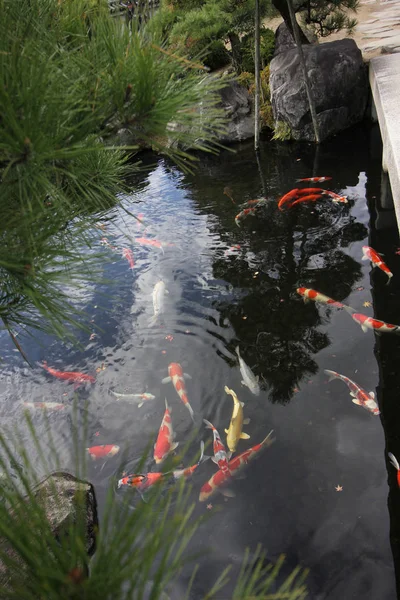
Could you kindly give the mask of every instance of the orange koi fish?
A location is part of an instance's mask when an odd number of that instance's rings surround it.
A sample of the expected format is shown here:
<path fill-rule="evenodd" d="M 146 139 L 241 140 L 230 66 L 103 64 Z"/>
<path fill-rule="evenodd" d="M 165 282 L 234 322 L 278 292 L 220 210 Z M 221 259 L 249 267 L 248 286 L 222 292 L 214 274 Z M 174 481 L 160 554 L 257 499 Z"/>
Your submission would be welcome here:
<path fill-rule="evenodd" d="M 235 220 L 236 225 L 240 227 L 240 222 L 245 218 L 250 215 L 253 216 L 255 216 L 255 208 L 246 208 L 236 215 Z"/>
<path fill-rule="evenodd" d="M 100 445 L 98 446 L 94 446 L 86 449 L 88 453 L 93 460 L 96 460 L 100 458 L 113 457 L 119 452 L 120 448 L 118 445 Z"/>
<path fill-rule="evenodd" d="M 298 188 L 294 188 L 287 193 L 279 199 L 278 204 L 278 209 L 282 211 L 282 207 L 287 203 L 290 203 L 294 201 L 298 198 L 300 194 L 299 195 L 300 190 Z"/>
<path fill-rule="evenodd" d="M 154 446 L 154 459 L 157 464 L 163 462 L 168 455 L 180 444 L 173 441 L 175 437 L 172 426 L 171 415 L 171 411 L 165 398 L 165 405 L 166 407 L 156 442 Z"/>
<path fill-rule="evenodd" d="M 400 334 L 400 326 L 398 325 L 390 324 L 380 320 L 375 319 L 359 313 L 352 314 L 352 317 L 361 327 L 365 333 L 369 329 L 373 330 L 375 333 L 379 334 L 383 332 L 389 332 L 393 333 Z"/>
<path fill-rule="evenodd" d="M 306 288 L 302 287 L 296 289 L 297 293 L 303 297 L 305 304 L 311 300 L 334 306 L 338 308 L 348 308 L 343 303 L 336 301 L 325 295 L 315 290 Z"/>
<path fill-rule="evenodd" d="M 211 423 L 205 419 L 202 420 L 206 425 L 207 428 L 212 430 L 213 434 L 213 445 L 214 457 L 212 457 L 212 461 L 217 464 L 220 470 L 224 473 L 229 475 L 228 457 L 223 443 L 222 442 L 219 433 L 215 427 Z"/>
<path fill-rule="evenodd" d="M 134 238 L 136 242 L 142 245 L 146 245 L 154 247 L 159 249 L 163 249 L 163 243 L 157 240 L 153 240 L 148 238 L 142 237 L 138 238 Z"/>
<path fill-rule="evenodd" d="M 222 487 L 246 465 L 257 456 L 263 448 L 271 445 L 274 440 L 270 438 L 272 430 L 265 439 L 260 443 L 254 446 L 228 462 L 229 473 L 225 473 L 221 470 L 218 470 L 202 487 L 200 491 L 199 500 L 201 502 L 205 501 L 218 491 L 228 496 L 232 496 L 234 494 Z"/>
<path fill-rule="evenodd" d="M 392 465 L 396 468 L 397 472 L 397 482 L 400 489 L 400 467 L 399 463 L 395 457 L 392 453 L 388 453 L 389 458 Z"/>
<path fill-rule="evenodd" d="M 362 246 L 363 255 L 362 260 L 370 260 L 373 264 L 375 266 L 379 268 L 388 276 L 388 280 L 387 284 L 389 284 L 393 274 L 386 265 L 381 258 L 380 254 L 375 251 L 372 247 L 366 246 Z"/>
<path fill-rule="evenodd" d="M 323 370 L 329 377 L 329 381 L 332 381 L 334 379 L 338 379 L 344 382 L 350 390 L 350 395 L 354 404 L 361 406 L 373 414 L 378 415 L 380 414 L 379 408 L 377 403 L 375 399 L 375 395 L 372 391 L 368 393 L 359 386 L 353 381 L 347 377 L 338 373 L 334 371 L 328 370 Z"/>
<path fill-rule="evenodd" d="M 131 250 L 127 248 L 123 248 L 122 251 L 122 256 L 127 259 L 128 262 L 131 270 L 132 269 L 134 268 L 134 259 L 133 255 L 132 250 Z"/>
<path fill-rule="evenodd" d="M 332 201 L 335 203 L 348 203 L 347 197 L 345 196 L 341 196 L 329 190 L 324 190 L 324 195 L 326 195 L 332 198 Z"/>
<path fill-rule="evenodd" d="M 313 195 L 308 195 L 302 196 L 293 202 L 291 204 L 289 208 L 291 208 L 296 205 L 305 202 L 315 202 L 323 197 L 321 194 L 311 194 Z"/>
<path fill-rule="evenodd" d="M 93 383 L 95 382 L 95 377 L 78 372 L 67 372 L 59 371 L 47 366 L 47 361 L 43 361 L 41 366 L 49 373 L 55 377 L 61 379 L 75 382 L 75 383 L 79 384 L 88 382 Z"/>
<path fill-rule="evenodd" d="M 322 188 L 299 188 L 298 190 L 298 194 L 299 196 L 311 194 L 322 194 L 326 192 L 324 191 L 327 191 Z"/>
<path fill-rule="evenodd" d="M 194 412 L 189 402 L 187 395 L 185 384 L 185 377 L 190 379 L 191 377 L 187 373 L 183 373 L 181 365 L 178 363 L 171 363 L 168 367 L 168 376 L 162 380 L 162 383 L 172 382 L 178 395 L 189 411 L 192 419 L 194 422 Z"/>
<path fill-rule="evenodd" d="M 328 176 L 325 176 L 321 177 L 311 177 L 296 179 L 296 183 L 301 182 L 306 182 L 321 183 L 332 179 L 332 177 Z"/>
<path fill-rule="evenodd" d="M 144 491 L 159 481 L 164 478 L 165 474 L 160 472 L 155 473 L 151 472 L 146 474 L 134 474 L 125 476 L 119 480 L 117 485 L 118 489 L 123 486 L 127 486 L 135 488 L 140 492 Z"/>
<path fill-rule="evenodd" d="M 202 462 L 206 461 L 206 460 L 211 457 L 204 455 L 204 443 L 205 442 L 201 441 L 200 446 L 201 450 L 200 457 L 197 463 L 191 466 L 184 469 L 176 470 L 172 473 L 175 480 L 182 478 L 186 479 L 192 476 L 194 472 Z"/>
<path fill-rule="evenodd" d="M 24 407 L 32 409 L 37 409 L 55 411 L 64 410 L 67 406 L 61 403 L 51 402 L 23 402 Z"/>

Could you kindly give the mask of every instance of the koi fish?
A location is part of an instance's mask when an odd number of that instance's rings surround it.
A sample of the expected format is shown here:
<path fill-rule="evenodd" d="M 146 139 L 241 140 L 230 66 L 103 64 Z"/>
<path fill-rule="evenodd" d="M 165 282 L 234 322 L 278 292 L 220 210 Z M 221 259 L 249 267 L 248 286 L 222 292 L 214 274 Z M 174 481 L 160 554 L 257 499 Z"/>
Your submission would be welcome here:
<path fill-rule="evenodd" d="M 243 379 L 241 383 L 249 388 L 252 393 L 257 396 L 260 394 L 259 377 L 254 375 L 250 368 L 241 357 L 239 350 L 239 346 L 235 347 L 235 351 L 238 357 L 240 370 Z"/>
<path fill-rule="evenodd" d="M 332 179 L 332 177 L 328 176 L 324 176 L 322 177 L 311 177 L 296 179 L 296 182 L 306 182 L 321 183 Z"/>
<path fill-rule="evenodd" d="M 55 411 L 63 410 L 67 407 L 64 404 L 55 402 L 23 402 L 24 407 L 32 409 L 37 409 Z"/>
<path fill-rule="evenodd" d="M 373 264 L 375 266 L 379 268 L 388 276 L 388 280 L 387 284 L 389 284 L 392 277 L 393 277 L 393 273 L 389 269 L 382 259 L 379 253 L 377 253 L 372 247 L 366 246 L 362 246 L 363 255 L 362 260 L 370 260 Z"/>
<path fill-rule="evenodd" d="M 242 432 L 243 423 L 248 423 L 249 419 L 244 420 L 243 409 L 244 403 L 240 402 L 234 391 L 225 386 L 224 389 L 226 393 L 232 396 L 234 405 L 231 419 L 229 429 L 225 429 L 225 433 L 227 434 L 227 444 L 229 449 L 232 453 L 235 452 L 237 445 L 240 439 L 248 439 L 251 437 L 247 434 Z"/>
<path fill-rule="evenodd" d="M 324 195 L 326 195 L 332 198 L 332 201 L 335 203 L 348 203 L 347 197 L 345 196 L 341 196 L 329 190 L 324 190 Z"/>
<path fill-rule="evenodd" d="M 123 486 L 127 486 L 132 487 L 136 489 L 140 492 L 144 491 L 159 481 L 166 475 L 160 471 L 155 473 L 151 472 L 145 475 L 143 474 L 134 474 L 125 476 L 119 480 L 117 485 L 118 489 Z"/>
<path fill-rule="evenodd" d="M 136 242 L 142 245 L 146 245 L 154 247 L 163 250 L 163 243 L 157 240 L 153 240 L 148 238 L 142 237 L 138 238 L 134 238 Z"/>
<path fill-rule="evenodd" d="M 165 458 L 180 444 L 173 441 L 175 437 L 172 427 L 171 411 L 165 398 L 165 405 L 166 407 L 156 442 L 154 446 L 154 459 L 157 464 L 164 462 Z"/>
<path fill-rule="evenodd" d="M 236 215 L 235 220 L 236 225 L 240 227 L 240 221 L 247 217 L 248 215 L 255 216 L 255 208 L 246 208 Z"/>
<path fill-rule="evenodd" d="M 200 446 L 201 451 L 199 459 L 197 463 L 191 466 L 184 469 L 176 470 L 172 473 L 175 480 L 182 478 L 186 479 L 192 476 L 194 472 L 202 462 L 206 461 L 210 457 L 205 455 L 204 454 L 204 443 L 205 442 L 201 441 Z"/>
<path fill-rule="evenodd" d="M 143 222 L 144 215 L 143 213 L 139 213 L 136 217 L 137 223 L 137 229 L 140 229 L 142 225 L 145 226 L 145 224 Z"/>
<path fill-rule="evenodd" d="M 388 453 L 389 458 L 392 465 L 396 468 L 397 472 L 397 482 L 400 489 L 400 467 L 399 463 L 395 457 L 392 453 Z"/>
<path fill-rule="evenodd" d="M 127 259 L 128 262 L 131 270 L 132 269 L 134 268 L 134 259 L 133 255 L 132 250 L 131 250 L 127 248 L 123 248 L 122 251 L 122 256 Z"/>
<path fill-rule="evenodd" d="M 261 198 L 259 199 L 255 199 L 247 201 L 246 204 L 250 206 L 258 205 L 261 202 L 265 202 L 265 199 Z"/>
<path fill-rule="evenodd" d="M 43 361 L 42 366 L 45 370 L 56 378 L 65 380 L 72 381 L 79 384 L 86 382 L 95 383 L 95 377 L 85 374 L 78 372 L 65 372 L 56 370 L 52 368 L 47 366 L 47 361 Z"/>
<path fill-rule="evenodd" d="M 302 287 L 296 290 L 298 294 L 302 296 L 305 303 L 309 302 L 311 300 L 322 303 L 332 305 L 338 308 L 350 308 L 343 304 L 315 290 Z"/>
<path fill-rule="evenodd" d="M 143 393 L 133 393 L 129 394 L 119 393 L 109 390 L 111 394 L 117 398 L 117 400 L 122 399 L 127 400 L 132 399 L 136 404 L 137 402 L 139 408 L 143 405 L 145 401 L 154 400 L 155 396 L 147 392 Z"/>
<path fill-rule="evenodd" d="M 164 383 L 172 382 L 178 395 L 189 411 L 192 419 L 194 422 L 194 412 L 189 402 L 187 395 L 185 384 L 185 378 L 191 378 L 191 376 L 186 373 L 183 373 L 181 365 L 178 363 L 170 363 L 168 367 L 168 371 L 169 375 L 161 381 Z"/>
<path fill-rule="evenodd" d="M 86 449 L 88 453 L 93 460 L 96 460 L 100 458 L 113 457 L 119 452 L 120 448 L 118 445 L 100 445 L 98 446 L 93 446 Z"/>
<path fill-rule="evenodd" d="M 218 465 L 219 469 L 225 473 L 229 472 L 228 461 L 228 457 L 224 446 L 222 442 L 219 434 L 216 428 L 207 420 L 203 418 L 203 421 L 208 429 L 211 429 L 213 433 L 213 445 L 214 457 L 211 458 L 213 462 Z"/>
<path fill-rule="evenodd" d="M 164 314 L 164 296 L 168 292 L 165 287 L 165 283 L 160 280 L 155 285 L 153 289 L 152 295 L 153 307 L 154 315 L 150 321 L 150 325 L 154 325 L 157 321 L 160 315 Z"/>
<path fill-rule="evenodd" d="M 369 329 L 373 330 L 375 333 L 379 334 L 383 332 L 389 332 L 393 333 L 400 334 L 400 326 L 398 325 L 390 324 L 383 321 L 372 318 L 367 316 L 360 313 L 356 313 L 351 316 L 361 327 L 365 333 Z"/>
<path fill-rule="evenodd" d="M 329 377 L 329 381 L 334 379 L 338 379 L 344 382 L 350 390 L 350 395 L 354 404 L 361 406 L 373 414 L 378 415 L 380 414 L 379 408 L 375 399 L 375 395 L 372 391 L 368 393 L 359 386 L 353 381 L 347 377 L 338 373 L 334 371 L 328 370 L 323 370 Z"/>
<path fill-rule="evenodd" d="M 223 471 L 219 470 L 203 485 L 200 491 L 199 500 L 201 502 L 205 501 L 217 492 L 220 492 L 225 495 L 231 497 L 234 495 L 230 490 L 223 489 L 223 486 L 230 481 L 232 477 L 238 474 L 240 470 L 257 456 L 263 448 L 270 446 L 274 440 L 270 438 L 272 430 L 265 439 L 260 443 L 256 445 L 234 458 L 230 460 L 228 465 L 229 469 L 229 473 L 224 473 Z"/>
<path fill-rule="evenodd" d="M 225 188 L 224 186 L 223 194 L 227 196 L 232 202 L 234 204 L 236 204 L 235 200 L 233 198 L 232 194 L 232 190 L 231 188 L 226 186 Z"/>
<path fill-rule="evenodd" d="M 279 199 L 278 204 L 278 209 L 282 211 L 282 208 L 286 203 L 295 201 L 299 196 L 300 194 L 299 195 L 300 190 L 298 188 L 294 188 L 287 193 Z"/>
<path fill-rule="evenodd" d="M 300 196 L 312 194 L 322 194 L 326 192 L 327 191 L 322 188 L 299 188 L 298 191 L 298 195 Z"/>
<path fill-rule="evenodd" d="M 312 194 L 308 195 L 302 196 L 293 202 L 290 206 L 290 208 L 291 208 L 296 205 L 305 202 L 315 202 L 323 197 L 321 194 Z"/>

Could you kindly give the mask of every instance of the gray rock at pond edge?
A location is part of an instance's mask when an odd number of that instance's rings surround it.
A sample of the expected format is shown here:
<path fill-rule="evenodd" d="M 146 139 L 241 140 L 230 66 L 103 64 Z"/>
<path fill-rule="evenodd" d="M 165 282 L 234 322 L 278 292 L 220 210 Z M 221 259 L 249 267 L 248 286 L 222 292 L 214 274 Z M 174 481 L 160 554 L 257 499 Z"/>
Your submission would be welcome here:
<path fill-rule="evenodd" d="M 84 515 L 84 521 L 86 532 L 86 550 L 89 556 L 95 552 L 96 532 L 98 526 L 97 505 L 93 486 L 89 482 L 80 480 L 67 472 L 55 472 L 33 488 L 32 492 L 44 509 L 54 535 L 56 539 L 62 531 L 67 531 L 69 525 L 77 520 L 79 510 L 83 505 Z M 3 585 L 7 583 L 9 578 L 6 566 L 0 560 L 0 580 Z M 5 548 L 8 556 L 22 565 L 22 558 L 11 548 Z M 84 502 L 78 504 L 76 500 L 76 494 L 84 492 Z M 24 499 L 29 503 L 29 496 Z"/>
<path fill-rule="evenodd" d="M 278 27 L 275 32 L 275 47 L 273 57 L 277 56 L 279 54 L 288 50 L 296 47 L 295 43 L 291 34 L 284 21 Z M 312 32 L 303 28 L 304 33 L 307 38 L 311 44 L 318 43 L 318 39 L 316 35 Z"/>
<path fill-rule="evenodd" d="M 221 105 L 224 109 L 228 119 L 227 130 L 225 134 L 218 139 L 222 143 L 229 143 L 238 142 L 250 138 L 254 136 L 254 113 L 252 100 L 246 88 L 240 85 L 236 81 L 232 81 L 225 87 L 220 90 L 221 100 Z"/>
<path fill-rule="evenodd" d="M 303 49 L 308 73 L 315 102 L 321 141 L 343 130 L 360 121 L 364 117 L 368 96 L 368 83 L 366 69 L 360 51 L 352 38 L 316 45 L 303 45 Z M 270 63 L 270 84 L 272 108 L 275 121 L 283 121 L 290 126 L 293 140 L 315 141 L 306 91 L 303 80 L 303 74 L 296 48 L 277 55 Z"/>

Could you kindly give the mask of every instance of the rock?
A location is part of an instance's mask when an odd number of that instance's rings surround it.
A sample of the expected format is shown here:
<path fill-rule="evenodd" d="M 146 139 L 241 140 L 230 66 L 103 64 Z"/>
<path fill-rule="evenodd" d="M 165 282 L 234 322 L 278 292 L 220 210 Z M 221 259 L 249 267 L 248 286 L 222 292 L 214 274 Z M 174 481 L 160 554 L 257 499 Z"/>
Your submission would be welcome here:
<path fill-rule="evenodd" d="M 275 48 L 273 57 L 292 48 L 296 47 L 295 43 L 289 30 L 287 27 L 285 22 L 282 22 L 278 27 L 275 32 Z M 311 44 L 318 44 L 318 39 L 315 33 L 309 30 L 303 28 L 304 33 Z"/>
<path fill-rule="evenodd" d="M 226 133 L 218 140 L 222 143 L 229 143 L 238 142 L 250 138 L 254 136 L 254 113 L 252 100 L 248 91 L 245 87 L 239 85 L 236 81 L 232 81 L 229 85 L 220 90 L 221 100 L 221 104 L 225 110 L 228 121 L 228 125 Z"/>
<path fill-rule="evenodd" d="M 317 45 L 302 45 L 316 108 L 321 141 L 347 128 L 363 119 L 365 113 L 368 96 L 368 82 L 366 70 L 360 51 L 353 39 L 344 39 Z M 302 70 L 299 60 L 297 49 L 291 49 L 273 58 L 270 65 L 270 79 L 271 101 L 275 121 L 283 121 L 289 125 L 294 140 L 314 141 L 314 134 Z"/>
<path fill-rule="evenodd" d="M 33 494 L 43 507 L 55 538 L 58 538 L 63 531 L 67 532 L 70 525 L 78 520 L 78 509 L 82 506 L 74 500 L 78 492 L 85 495 L 83 504 L 84 510 L 84 521 L 86 532 L 86 550 L 89 557 L 94 553 L 96 541 L 96 531 L 98 527 L 97 505 L 93 486 L 88 482 L 80 480 L 67 472 L 55 472 L 31 490 Z M 12 548 L 6 546 L 5 549 L 9 558 L 14 560 L 23 568 L 23 562 L 19 554 Z M 6 565 L 0 560 L 0 583 L 6 586 L 9 579 Z M 30 499 L 27 495 L 24 500 L 29 504 Z"/>

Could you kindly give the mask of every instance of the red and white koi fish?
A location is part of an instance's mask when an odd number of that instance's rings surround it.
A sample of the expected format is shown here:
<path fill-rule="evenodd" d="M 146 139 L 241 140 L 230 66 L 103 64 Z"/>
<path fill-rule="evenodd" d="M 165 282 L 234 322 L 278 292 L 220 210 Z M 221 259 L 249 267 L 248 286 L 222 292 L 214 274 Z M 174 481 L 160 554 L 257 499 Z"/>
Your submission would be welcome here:
<path fill-rule="evenodd" d="M 400 467 L 399 463 L 395 457 L 392 453 L 388 453 L 389 458 L 392 465 L 396 468 L 397 472 L 397 482 L 400 489 Z"/>
<path fill-rule="evenodd" d="M 361 406 L 373 414 L 378 415 L 380 414 L 379 408 L 377 403 L 375 399 L 375 395 L 372 391 L 368 393 L 359 386 L 353 381 L 347 377 L 336 372 L 331 370 L 323 370 L 329 377 L 329 381 L 334 379 L 338 379 L 344 382 L 350 390 L 350 395 L 354 404 Z"/>
<path fill-rule="evenodd" d="M 240 227 L 240 222 L 245 218 L 250 215 L 253 216 L 255 216 L 255 208 L 246 208 L 236 215 L 235 220 L 236 225 Z"/>
<path fill-rule="evenodd" d="M 126 258 L 129 264 L 131 270 L 132 269 L 134 268 L 134 259 L 132 250 L 131 250 L 127 248 L 123 248 L 122 250 L 122 254 L 124 258 Z"/>
<path fill-rule="evenodd" d="M 200 457 L 197 463 L 191 466 L 186 468 L 173 471 L 173 476 L 175 480 L 182 478 L 186 479 L 192 476 L 194 472 L 202 462 L 206 461 L 210 457 L 205 455 L 204 454 L 204 443 L 205 442 L 201 441 L 200 446 L 201 450 Z"/>
<path fill-rule="evenodd" d="M 24 407 L 31 409 L 38 409 L 43 410 L 58 411 L 63 410 L 67 407 L 64 404 L 55 402 L 23 402 Z"/>
<path fill-rule="evenodd" d="M 166 407 L 156 442 L 154 446 L 154 459 L 157 464 L 163 462 L 168 455 L 177 447 L 179 443 L 175 443 L 174 440 L 175 436 L 172 428 L 171 411 L 165 398 L 165 405 Z"/>
<path fill-rule="evenodd" d="M 290 208 L 298 204 L 306 202 L 315 202 L 323 197 L 321 194 L 312 194 L 308 195 L 300 196 L 298 199 L 291 203 Z"/>
<path fill-rule="evenodd" d="M 119 452 L 120 448 L 118 445 L 99 445 L 97 446 L 93 446 L 89 448 L 86 448 L 87 452 L 94 461 L 101 458 L 109 458 L 115 456 Z"/>
<path fill-rule="evenodd" d="M 332 177 L 328 176 L 325 176 L 321 177 L 309 177 L 296 179 L 296 183 L 301 182 L 306 182 L 321 183 L 332 179 Z"/>
<path fill-rule="evenodd" d="M 297 293 L 303 297 L 305 304 L 311 300 L 334 306 L 338 308 L 350 308 L 343 304 L 315 290 L 303 287 L 297 288 Z"/>
<path fill-rule="evenodd" d="M 375 333 L 379 334 L 384 332 L 400 334 L 400 326 L 398 325 L 390 324 L 383 321 L 372 318 L 367 316 L 360 313 L 352 314 L 352 318 L 359 324 L 365 333 L 369 329 L 373 330 Z"/>
<path fill-rule="evenodd" d="M 393 275 L 393 274 L 382 259 L 379 253 L 377 253 L 372 247 L 366 246 L 362 246 L 363 255 L 362 260 L 370 260 L 373 264 L 375 266 L 381 269 L 388 277 L 388 285 Z"/>
<path fill-rule="evenodd" d="M 326 192 L 327 191 L 322 188 L 299 188 L 298 191 L 298 196 L 300 196 L 312 194 L 322 194 Z"/>
<path fill-rule="evenodd" d="M 218 470 L 202 487 L 200 491 L 199 500 L 201 502 L 205 501 L 218 491 L 228 496 L 232 496 L 233 493 L 223 488 L 223 486 L 230 481 L 232 477 L 238 474 L 241 469 L 257 456 L 263 448 L 271 445 L 275 441 L 271 438 L 272 430 L 263 441 L 229 461 L 228 465 L 229 473 L 225 473 L 221 470 Z"/>
<path fill-rule="evenodd" d="M 89 375 L 78 372 L 65 372 L 56 370 L 52 368 L 47 366 L 47 361 L 43 361 L 41 366 L 49 373 L 55 377 L 59 379 L 65 380 L 72 381 L 79 384 L 88 382 L 93 383 L 96 381 L 94 376 Z"/>
<path fill-rule="evenodd" d="M 165 474 L 161 472 L 157 472 L 155 473 L 151 472 L 146 474 L 133 474 L 125 476 L 119 480 L 117 485 L 118 489 L 124 486 L 128 486 L 137 489 L 140 493 L 146 490 L 150 487 L 164 478 Z"/>
<path fill-rule="evenodd" d="M 281 197 L 278 202 L 278 209 L 282 211 L 282 208 L 285 204 L 290 203 L 294 201 L 298 198 L 300 194 L 299 195 L 300 190 L 298 188 L 294 188 Z"/>
<path fill-rule="evenodd" d="M 334 203 L 348 203 L 347 197 L 339 195 L 329 190 L 324 190 L 324 195 L 326 195 L 330 197 Z"/>
<path fill-rule="evenodd" d="M 168 367 L 168 376 L 162 380 L 162 383 L 172 382 L 178 395 L 189 411 L 192 419 L 194 422 L 194 412 L 189 402 L 187 395 L 185 383 L 185 377 L 190 379 L 192 377 L 186 373 L 183 373 L 181 365 L 178 363 L 170 363 Z"/>
<path fill-rule="evenodd" d="M 203 418 L 203 421 L 206 425 L 207 428 L 212 430 L 213 434 L 213 445 L 214 457 L 212 457 L 212 461 L 217 464 L 220 470 L 226 474 L 229 474 L 228 456 L 226 452 L 225 447 L 221 440 L 220 436 L 216 428 L 207 420 Z"/>

